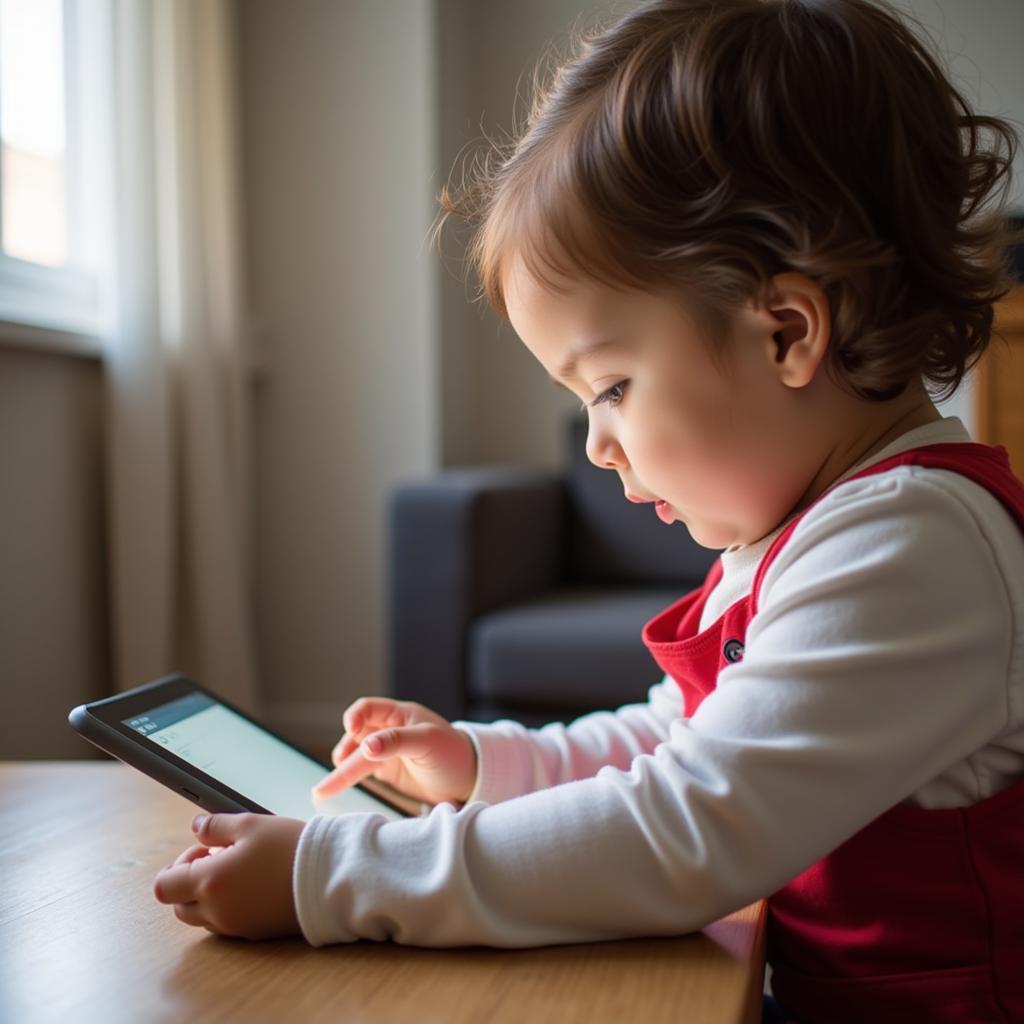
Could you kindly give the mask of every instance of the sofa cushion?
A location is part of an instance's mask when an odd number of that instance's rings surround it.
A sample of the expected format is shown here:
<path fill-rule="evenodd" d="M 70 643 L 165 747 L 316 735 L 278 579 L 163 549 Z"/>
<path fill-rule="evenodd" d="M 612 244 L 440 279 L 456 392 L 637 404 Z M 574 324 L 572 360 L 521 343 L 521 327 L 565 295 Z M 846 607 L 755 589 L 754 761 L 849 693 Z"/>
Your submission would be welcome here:
<path fill-rule="evenodd" d="M 646 700 L 647 689 L 663 676 L 641 639 L 641 629 L 648 620 L 683 595 L 677 588 L 626 588 L 616 591 L 592 588 L 563 588 L 538 599 L 481 615 L 471 625 L 468 640 L 468 687 L 472 701 L 512 708 L 546 708 L 583 712 Z"/>

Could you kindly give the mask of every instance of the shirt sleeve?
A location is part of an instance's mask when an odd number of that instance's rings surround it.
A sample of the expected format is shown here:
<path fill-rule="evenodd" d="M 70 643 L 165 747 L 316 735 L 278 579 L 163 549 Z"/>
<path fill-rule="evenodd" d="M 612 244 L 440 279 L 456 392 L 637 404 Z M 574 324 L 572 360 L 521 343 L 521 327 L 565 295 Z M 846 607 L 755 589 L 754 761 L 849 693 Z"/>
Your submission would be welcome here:
<path fill-rule="evenodd" d="M 477 751 L 477 784 L 465 803 L 479 800 L 494 803 L 567 782 L 592 777 L 603 767 L 610 765 L 626 769 L 640 753 L 649 753 L 668 738 L 671 724 L 682 717 L 684 708 L 680 688 L 668 675 L 649 688 L 647 702 L 626 705 L 614 711 L 598 711 L 582 716 L 569 724 L 553 723 L 537 729 L 529 729 L 511 719 L 485 724 L 458 721 L 451 724 L 468 734 Z"/>
<path fill-rule="evenodd" d="M 807 514 L 765 577 L 759 611 L 748 627 L 744 660 L 721 671 L 717 687 L 691 718 L 672 722 L 667 739 L 625 765 L 604 766 L 593 777 L 564 782 L 495 803 L 441 804 L 421 818 L 390 822 L 374 813 L 312 818 L 300 836 L 292 879 L 302 935 L 314 946 L 366 938 L 426 946 L 481 945 L 513 947 L 685 933 L 770 894 L 932 777 L 989 741 L 1007 722 L 1007 683 L 1012 631 L 1006 588 L 996 557 L 971 508 L 930 479 L 911 470 L 844 484 Z M 555 756 L 552 774 L 531 770 L 520 778 L 562 779 L 567 759 Z"/>

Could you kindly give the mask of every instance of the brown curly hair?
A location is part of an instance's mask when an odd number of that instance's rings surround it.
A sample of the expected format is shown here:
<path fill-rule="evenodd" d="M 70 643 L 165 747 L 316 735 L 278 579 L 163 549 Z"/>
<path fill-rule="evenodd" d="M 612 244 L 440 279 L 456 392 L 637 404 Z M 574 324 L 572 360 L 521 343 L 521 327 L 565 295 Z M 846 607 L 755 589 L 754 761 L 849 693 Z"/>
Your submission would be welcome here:
<path fill-rule="evenodd" d="M 452 214 L 473 226 L 466 253 L 491 309 L 507 319 L 502 282 L 512 256 L 518 252 L 533 275 L 558 292 L 545 267 L 569 278 L 603 282 L 615 289 L 669 290 L 703 325 L 716 352 L 738 307 L 746 301 L 767 304 L 773 274 L 792 269 L 816 280 L 831 303 L 832 327 L 828 368 L 834 380 L 866 399 L 883 400 L 899 395 L 916 376 L 946 398 L 981 355 L 992 335 L 993 304 L 1013 286 L 1006 261 L 1013 234 L 1003 208 L 1019 139 L 1009 120 L 975 114 L 945 72 L 942 61 L 885 0 L 650 0 L 606 26 L 574 32 L 575 54 L 558 66 L 546 85 L 535 66 L 533 107 L 519 136 L 503 144 L 492 141 L 456 194 L 443 185 L 434 239 Z"/>

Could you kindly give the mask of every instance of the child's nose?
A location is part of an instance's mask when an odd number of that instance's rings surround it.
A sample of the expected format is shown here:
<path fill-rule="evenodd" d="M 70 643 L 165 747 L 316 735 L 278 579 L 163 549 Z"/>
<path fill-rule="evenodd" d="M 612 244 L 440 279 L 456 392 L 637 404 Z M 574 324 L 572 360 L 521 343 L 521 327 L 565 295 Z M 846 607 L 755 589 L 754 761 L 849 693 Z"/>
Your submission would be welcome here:
<path fill-rule="evenodd" d="M 618 442 L 609 430 L 605 427 L 597 425 L 591 420 L 588 432 L 586 446 L 586 453 L 589 460 L 596 466 L 603 469 L 620 469 L 626 467 L 627 463 L 624 452 Z"/>

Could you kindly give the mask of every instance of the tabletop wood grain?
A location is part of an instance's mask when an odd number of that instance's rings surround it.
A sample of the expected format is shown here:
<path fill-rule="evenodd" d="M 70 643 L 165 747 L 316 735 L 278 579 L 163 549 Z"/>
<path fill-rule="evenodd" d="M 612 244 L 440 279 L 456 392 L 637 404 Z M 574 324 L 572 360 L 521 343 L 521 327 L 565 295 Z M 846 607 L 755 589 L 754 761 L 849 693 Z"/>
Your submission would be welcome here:
<path fill-rule="evenodd" d="M 558 1020 L 560 1024 L 634 1021 L 727 1024 L 759 1021 L 763 972 L 764 904 L 756 903 L 695 934 L 677 938 L 634 940 L 516 950 L 474 948 L 431 950 L 371 941 L 312 948 L 302 938 L 257 942 L 221 937 L 179 922 L 151 893 L 155 874 L 191 843 L 190 822 L 198 808 L 134 770 L 113 761 L 0 762 L 0 1021 L 151 1022 L 288 1021 L 437 1024 Z"/>

